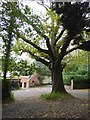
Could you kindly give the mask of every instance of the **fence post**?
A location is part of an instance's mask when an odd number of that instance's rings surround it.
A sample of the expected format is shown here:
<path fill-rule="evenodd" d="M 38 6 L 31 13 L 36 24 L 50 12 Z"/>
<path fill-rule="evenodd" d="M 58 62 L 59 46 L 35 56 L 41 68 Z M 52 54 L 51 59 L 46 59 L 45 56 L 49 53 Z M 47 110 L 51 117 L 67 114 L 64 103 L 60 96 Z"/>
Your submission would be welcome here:
<path fill-rule="evenodd" d="M 72 78 L 71 83 L 71 88 L 73 91 L 74 86 L 74 82 Z"/>

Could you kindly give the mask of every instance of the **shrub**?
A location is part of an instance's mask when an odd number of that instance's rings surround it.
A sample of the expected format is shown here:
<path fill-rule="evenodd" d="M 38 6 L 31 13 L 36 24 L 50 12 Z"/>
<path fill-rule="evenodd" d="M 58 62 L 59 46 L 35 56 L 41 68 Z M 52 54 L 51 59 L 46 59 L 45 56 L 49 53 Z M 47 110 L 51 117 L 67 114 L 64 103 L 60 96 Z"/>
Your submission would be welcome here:
<path fill-rule="evenodd" d="M 11 91 L 11 84 L 9 80 L 6 80 L 4 83 L 2 80 L 2 100 L 5 101 L 10 101 L 14 100 L 14 96 Z"/>
<path fill-rule="evenodd" d="M 63 77 L 63 81 L 65 85 L 70 85 L 71 84 L 71 80 L 73 77 L 73 75 L 64 75 Z"/>
<path fill-rule="evenodd" d="M 63 76 L 63 80 L 65 85 L 70 85 L 71 83 L 72 78 L 74 81 L 88 81 L 88 76 L 86 75 L 82 75 L 72 74 L 68 74 L 70 75 L 65 75 Z"/>

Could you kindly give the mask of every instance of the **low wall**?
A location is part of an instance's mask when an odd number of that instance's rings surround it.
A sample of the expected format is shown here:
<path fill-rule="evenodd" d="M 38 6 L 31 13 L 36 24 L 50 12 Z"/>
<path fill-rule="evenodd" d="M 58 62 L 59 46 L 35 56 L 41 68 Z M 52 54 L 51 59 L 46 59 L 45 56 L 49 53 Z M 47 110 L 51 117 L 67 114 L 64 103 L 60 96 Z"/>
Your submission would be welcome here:
<path fill-rule="evenodd" d="M 79 81 L 71 80 L 71 89 L 86 89 L 90 88 L 90 80 L 88 81 Z"/>

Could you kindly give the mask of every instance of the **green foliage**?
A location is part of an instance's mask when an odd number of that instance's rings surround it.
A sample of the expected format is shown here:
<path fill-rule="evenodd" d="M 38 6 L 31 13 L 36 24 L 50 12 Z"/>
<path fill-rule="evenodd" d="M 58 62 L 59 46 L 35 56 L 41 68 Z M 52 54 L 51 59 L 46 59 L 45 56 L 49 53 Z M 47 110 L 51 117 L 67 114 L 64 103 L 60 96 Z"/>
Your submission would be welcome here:
<path fill-rule="evenodd" d="M 71 83 L 71 78 L 74 76 L 72 75 L 73 76 L 67 75 L 63 75 L 63 79 L 64 85 L 70 85 Z"/>
<path fill-rule="evenodd" d="M 9 17 L 11 18 L 6 21 L 9 23 L 11 23 L 7 26 L 9 33 L 11 34 L 8 35 L 11 37 L 9 50 L 8 56 L 9 58 L 10 49 L 12 41 L 12 36 L 14 35 L 10 33 L 15 32 L 15 38 L 17 38 L 19 44 L 16 43 L 16 46 L 18 46 L 18 49 L 16 49 L 17 53 L 19 50 L 21 55 L 24 51 L 25 52 L 29 53 L 31 57 L 44 64 L 52 71 L 57 70 L 62 70 L 58 68 L 64 68 L 65 64 L 61 63 L 64 57 L 75 49 L 80 48 L 79 43 L 81 43 L 83 40 L 83 32 L 85 27 L 89 27 L 86 24 L 86 15 L 88 12 L 89 3 L 73 3 L 57 3 L 56 1 L 57 6 L 56 7 L 59 11 L 58 13 L 56 9 L 56 12 L 49 9 L 47 10 L 47 14 L 44 16 L 45 17 L 34 14 L 33 13 L 29 7 L 29 6 L 22 5 L 22 10 L 18 9 L 18 5 L 16 3 L 12 2 L 7 3 L 3 5 L 5 5 L 5 13 L 9 13 L 5 15 L 11 16 Z M 22 63 L 19 63 L 16 71 L 22 71 L 23 65 L 20 64 Z M 73 43 L 77 44 L 77 46 L 73 46 L 73 48 L 69 48 L 70 44 Z M 15 23 L 20 24 L 18 27 Z M 4 34 L 3 33 L 3 38 L 5 38 Z M 23 67 L 26 67 L 26 64 L 24 64 L 25 66 Z M 9 6 L 9 9 L 6 8 Z M 6 39 L 2 39 L 5 40 L 6 43 Z M 17 19 L 13 19 L 16 18 L 17 16 Z M 56 72 L 59 73 L 60 71 Z M 8 50 L 9 49 L 5 50 L 8 51 Z M 56 85 L 56 80 L 55 83 Z M 58 9 L 57 7 L 58 5 Z"/>
<path fill-rule="evenodd" d="M 76 34 L 76 33 L 80 33 L 85 26 L 86 26 L 90 27 L 89 23 L 90 17 L 89 19 L 85 19 L 87 14 L 90 12 L 89 5 L 89 3 L 83 2 L 77 2 L 71 3 L 73 2 L 61 3 L 53 2 L 52 5 L 52 10 L 53 8 L 56 12 L 56 13 L 60 15 L 62 12 L 62 16 L 61 18 L 64 28 L 65 28 L 70 32 Z"/>
<path fill-rule="evenodd" d="M 82 80 L 88 80 L 87 69 L 87 64 L 88 66 L 87 60 L 88 62 L 87 57 L 87 52 L 81 50 L 77 50 L 73 52 L 72 53 L 71 55 L 67 57 L 69 60 L 69 61 L 64 69 L 63 74 L 64 84 L 69 84 L 70 86 L 71 80 L 72 79 L 73 79 L 77 81 Z M 67 61 L 66 58 L 65 60 Z"/>
<path fill-rule="evenodd" d="M 40 76 L 40 83 L 41 85 L 43 81 L 45 77 L 46 76 L 51 76 L 51 72 L 48 68 L 48 67 L 43 64 L 39 62 L 35 62 L 35 70 Z"/>
<path fill-rule="evenodd" d="M 15 36 L 14 32 L 17 27 L 19 27 L 19 25 L 15 23 L 17 23 L 16 15 L 17 16 L 18 16 L 19 10 L 18 2 L 12 2 L 8 1 L 4 0 L 6 1 L 1 1 L 0 8 L 0 14 L 1 12 L 0 17 L 0 37 L 3 42 L 3 49 L 2 53 L 3 51 L 2 64 L 2 70 L 4 75 L 3 76 L 2 87 L 3 85 L 2 90 L 3 94 L 2 95 L 2 99 L 5 100 L 12 100 L 13 98 L 13 96 L 11 92 L 11 88 L 10 81 L 7 80 L 7 72 L 11 69 L 9 68 L 10 64 L 10 59 L 11 47 L 12 47 Z"/>
<path fill-rule="evenodd" d="M 46 76 L 50 76 L 51 74 L 51 72 L 48 68 L 48 67 L 43 64 L 39 62 L 36 62 L 35 65 L 37 73 L 39 73 L 39 75 Z"/>
<path fill-rule="evenodd" d="M 23 75 L 27 76 L 28 75 L 32 75 L 35 71 L 35 64 L 34 63 L 30 65 L 26 62 L 28 61 L 21 60 L 20 59 L 17 63 L 16 58 L 10 58 L 9 70 L 8 70 L 11 76 L 11 77 Z"/>
<path fill-rule="evenodd" d="M 10 58 L 9 70 L 11 77 L 23 75 L 28 76 L 26 75 L 31 75 L 36 72 L 40 75 L 40 81 L 42 81 L 43 80 L 45 75 L 47 76 L 50 75 L 50 71 L 49 70 L 46 66 L 39 62 L 33 62 L 32 64 L 28 64 L 26 60 L 24 61 L 25 60 L 21 60 L 17 62 L 16 63 L 16 58 Z"/>
<path fill-rule="evenodd" d="M 40 96 L 40 99 L 48 100 L 52 100 L 65 99 L 71 97 L 71 95 L 62 93 L 58 93 L 57 91 L 57 93 L 53 92 L 52 93 L 44 94 Z"/>
<path fill-rule="evenodd" d="M 2 4 L 0 5 L 1 9 L 0 10 L 1 14 L 0 25 L 1 27 L 0 36 L 2 39 L 4 44 L 3 49 L 4 47 L 4 53 L 7 54 L 7 49 L 9 49 L 9 46 L 12 46 L 13 42 L 12 43 L 14 35 L 13 33 L 16 28 L 20 26 L 17 26 L 16 23 L 16 17 L 17 15 L 15 14 L 18 14 L 18 10 L 16 9 L 18 9 L 18 5 L 17 2 L 7 2 L 9 1 L 5 2 L 6 1 L 0 3 Z"/>
<path fill-rule="evenodd" d="M 14 97 L 11 91 L 11 84 L 10 80 L 7 79 L 4 83 L 4 81 L 2 81 L 2 100 L 5 101 L 10 102 L 8 101 L 13 101 L 14 99 Z"/>
<path fill-rule="evenodd" d="M 73 74 L 67 74 L 69 75 L 65 74 L 67 75 L 64 74 L 63 76 L 63 80 L 65 85 L 70 85 L 71 84 L 71 80 L 78 81 L 88 81 L 88 76 L 86 75 L 80 75 L 75 73 Z"/>

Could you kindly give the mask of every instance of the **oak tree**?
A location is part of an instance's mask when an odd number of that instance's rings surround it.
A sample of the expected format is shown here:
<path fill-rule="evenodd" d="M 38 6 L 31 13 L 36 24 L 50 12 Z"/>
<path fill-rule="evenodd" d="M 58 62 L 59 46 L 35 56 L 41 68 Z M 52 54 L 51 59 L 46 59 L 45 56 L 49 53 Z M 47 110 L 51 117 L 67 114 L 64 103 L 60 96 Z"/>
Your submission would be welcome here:
<path fill-rule="evenodd" d="M 62 74 L 64 66 L 65 68 L 66 62 L 64 62 L 64 59 L 68 54 L 77 49 L 81 49 L 90 51 L 90 40 L 85 38 L 87 28 L 90 27 L 89 24 L 90 19 L 89 12 L 90 12 L 89 3 L 81 2 L 83 3 L 79 3 L 75 2 L 77 3 L 53 3 L 50 9 L 47 9 L 47 14 L 43 16 L 35 15 L 28 6 L 24 7 L 20 14 L 19 19 L 21 19 L 23 24 L 22 28 L 17 30 L 16 32 L 18 40 L 17 41 L 18 44 L 17 44 L 20 51 L 29 53 L 31 57 L 35 59 L 40 62 L 41 62 L 49 68 L 51 72 L 52 78 L 52 92 L 61 92 L 66 93 L 63 82 L 63 76 Z"/>

